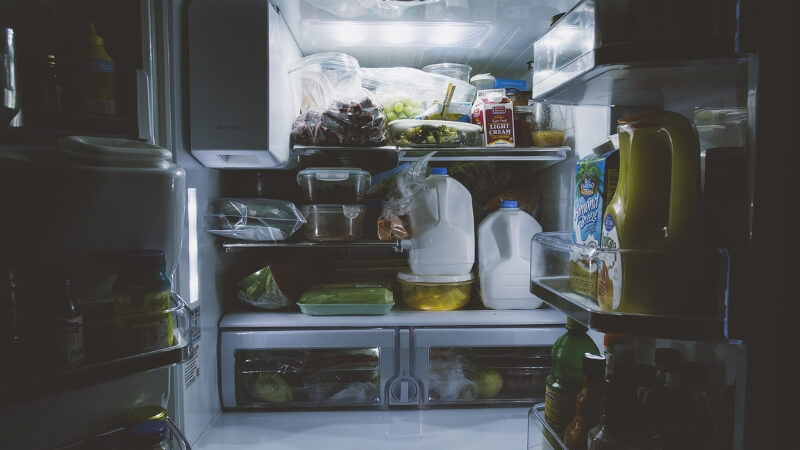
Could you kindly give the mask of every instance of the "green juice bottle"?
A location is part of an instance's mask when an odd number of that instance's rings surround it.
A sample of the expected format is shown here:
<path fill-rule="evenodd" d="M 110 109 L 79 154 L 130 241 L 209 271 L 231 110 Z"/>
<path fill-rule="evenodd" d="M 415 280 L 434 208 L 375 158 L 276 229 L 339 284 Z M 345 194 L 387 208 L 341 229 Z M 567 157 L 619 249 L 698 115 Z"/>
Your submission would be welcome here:
<path fill-rule="evenodd" d="M 546 378 L 545 418 L 549 425 L 563 438 L 564 429 L 574 417 L 576 412 L 576 398 L 582 386 L 582 364 L 584 353 L 600 354 L 598 347 L 587 334 L 587 328 L 568 316 L 566 324 L 567 332 L 556 340 L 552 348 L 552 373 Z"/>

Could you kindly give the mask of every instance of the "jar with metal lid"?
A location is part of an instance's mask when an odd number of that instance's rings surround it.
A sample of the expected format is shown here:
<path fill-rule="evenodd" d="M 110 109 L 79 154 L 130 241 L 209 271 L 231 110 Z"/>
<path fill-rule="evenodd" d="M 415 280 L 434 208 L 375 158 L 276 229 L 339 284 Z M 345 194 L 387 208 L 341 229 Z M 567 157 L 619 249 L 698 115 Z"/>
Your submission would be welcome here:
<path fill-rule="evenodd" d="M 167 423 L 159 420 L 152 420 L 141 422 L 133 425 L 127 429 L 125 444 L 125 450 L 171 450 L 169 431 Z"/>
<path fill-rule="evenodd" d="M 170 307 L 171 283 L 166 273 L 166 263 L 165 252 L 161 250 L 139 250 L 123 256 L 118 276 L 112 285 L 113 308 L 113 319 L 117 342 L 124 354 L 147 352 L 171 346 L 173 342 L 173 321 L 169 311 Z"/>
<path fill-rule="evenodd" d="M 165 421 L 167 417 L 166 409 L 158 405 L 144 405 L 131 410 L 125 415 L 125 419 L 128 424 L 133 424 L 153 420 Z"/>
<path fill-rule="evenodd" d="M 515 106 L 513 110 L 515 143 L 517 147 L 533 147 L 532 132 L 536 124 L 533 106 Z"/>

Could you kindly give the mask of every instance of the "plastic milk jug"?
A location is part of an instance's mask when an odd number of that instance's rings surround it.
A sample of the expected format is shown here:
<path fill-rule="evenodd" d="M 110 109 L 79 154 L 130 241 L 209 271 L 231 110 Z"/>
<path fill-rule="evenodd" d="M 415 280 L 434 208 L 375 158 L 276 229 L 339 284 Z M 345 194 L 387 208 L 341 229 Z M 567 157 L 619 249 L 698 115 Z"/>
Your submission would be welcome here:
<path fill-rule="evenodd" d="M 416 197 L 409 215 L 412 236 L 410 240 L 409 265 L 412 272 L 417 275 L 460 275 L 469 273 L 474 263 L 475 255 L 475 243 L 474 222 L 471 193 L 459 182 L 448 176 L 446 168 L 431 168 L 430 174 L 426 181 L 427 189 Z"/>
<path fill-rule="evenodd" d="M 532 309 L 540 307 L 543 301 L 538 297 L 530 293 L 530 265 L 538 263 L 531 260 L 531 240 L 535 234 L 542 231 L 541 225 L 528 213 L 519 209 L 516 201 L 504 200 L 500 209 L 490 214 L 480 223 L 478 231 L 478 254 L 481 300 L 488 309 Z"/>

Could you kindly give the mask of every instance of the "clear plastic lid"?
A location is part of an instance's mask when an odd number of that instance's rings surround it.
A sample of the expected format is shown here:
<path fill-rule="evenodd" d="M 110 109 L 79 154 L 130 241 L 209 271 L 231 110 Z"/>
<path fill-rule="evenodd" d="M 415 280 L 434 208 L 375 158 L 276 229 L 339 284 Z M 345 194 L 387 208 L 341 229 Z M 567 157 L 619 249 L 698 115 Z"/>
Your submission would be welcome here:
<path fill-rule="evenodd" d="M 344 181 L 351 177 L 367 177 L 367 182 L 369 182 L 370 176 L 369 172 L 358 168 L 344 167 L 333 167 L 329 168 L 321 167 L 314 167 L 299 171 L 297 177 L 298 182 L 303 176 L 310 176 L 321 181 Z"/>
<path fill-rule="evenodd" d="M 493 82 L 496 80 L 496 77 L 488 73 L 483 73 L 485 74 L 478 74 L 470 78 L 470 82 L 484 81 L 489 80 Z"/>
<path fill-rule="evenodd" d="M 425 72 L 448 76 L 469 82 L 470 78 L 470 74 L 472 69 L 469 65 L 453 63 L 441 63 L 437 64 L 433 64 L 425 66 L 421 69 Z"/>
<path fill-rule="evenodd" d="M 472 281 L 476 278 L 472 272 L 460 275 L 417 275 L 410 272 L 402 271 L 404 272 L 398 272 L 397 276 L 399 280 L 415 283 L 460 283 Z"/>
<path fill-rule="evenodd" d="M 361 68 L 356 58 L 348 54 L 337 52 L 323 52 L 310 55 L 303 58 L 293 67 L 289 71 L 289 73 L 315 65 L 319 65 L 322 70 L 328 71 L 356 72 Z"/>

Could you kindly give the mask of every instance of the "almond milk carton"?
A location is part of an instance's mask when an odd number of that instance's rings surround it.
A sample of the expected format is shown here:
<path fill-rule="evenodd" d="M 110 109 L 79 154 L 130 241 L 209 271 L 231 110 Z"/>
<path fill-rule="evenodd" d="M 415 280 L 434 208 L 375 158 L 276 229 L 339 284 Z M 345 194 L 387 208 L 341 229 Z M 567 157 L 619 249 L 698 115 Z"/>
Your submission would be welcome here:
<path fill-rule="evenodd" d="M 478 90 L 476 98 L 473 104 L 471 113 L 472 123 L 479 125 L 483 128 L 484 144 L 488 147 L 514 147 L 513 105 L 510 99 L 506 96 L 505 89 L 487 89 L 485 90 Z"/>

